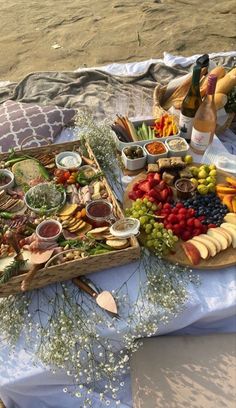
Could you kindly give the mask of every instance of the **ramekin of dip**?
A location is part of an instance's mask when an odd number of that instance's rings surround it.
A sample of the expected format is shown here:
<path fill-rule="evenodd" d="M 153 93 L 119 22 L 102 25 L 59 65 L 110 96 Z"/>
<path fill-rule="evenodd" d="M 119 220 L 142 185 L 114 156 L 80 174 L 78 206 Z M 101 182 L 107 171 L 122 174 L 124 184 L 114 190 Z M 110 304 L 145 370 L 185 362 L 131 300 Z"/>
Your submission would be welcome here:
<path fill-rule="evenodd" d="M 67 170 L 77 169 L 81 166 L 82 162 L 82 158 L 81 157 L 77 152 L 65 151 L 60 153 L 55 157 L 55 161 L 57 168 Z"/>
<path fill-rule="evenodd" d="M 181 157 L 186 155 L 189 149 L 189 146 L 185 139 L 180 137 L 176 137 L 169 140 L 167 139 L 165 142 L 166 147 L 167 145 L 168 150 L 168 154 L 170 157 L 177 156 L 181 156 Z"/>

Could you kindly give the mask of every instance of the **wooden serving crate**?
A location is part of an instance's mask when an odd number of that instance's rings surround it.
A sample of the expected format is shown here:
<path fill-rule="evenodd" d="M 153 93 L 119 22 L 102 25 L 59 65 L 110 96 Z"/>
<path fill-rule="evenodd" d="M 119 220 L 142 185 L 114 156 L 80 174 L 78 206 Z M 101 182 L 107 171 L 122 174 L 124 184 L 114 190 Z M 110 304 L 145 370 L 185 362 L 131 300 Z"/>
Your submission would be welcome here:
<path fill-rule="evenodd" d="M 130 246 L 124 249 L 116 250 L 104 254 L 94 255 L 81 259 L 71 261 L 61 264 L 40 269 L 33 279 L 30 286 L 30 290 L 43 287 L 52 283 L 69 280 L 78 276 L 105 269 L 129 263 L 139 258 L 140 254 L 140 248 L 137 239 L 134 237 L 130 237 Z M 46 156 L 48 152 L 57 154 L 62 151 L 78 150 L 80 146 L 80 141 L 49 145 L 38 148 L 25 149 L 22 153 L 22 151 L 17 152 L 16 155 L 26 154 L 32 156 L 37 153 L 45 153 Z M 7 283 L 0 285 L 0 298 L 19 293 L 21 292 L 21 283 L 25 276 L 24 273 L 11 278 Z M 119 218 L 125 217 L 108 183 L 104 177 L 102 180 L 106 187 L 108 193 L 109 199 L 113 206 L 113 213 Z M 93 161 L 95 167 L 101 171 L 100 167 L 89 145 L 87 145 L 88 158 Z M 9 154 L 0 154 L 0 160 L 6 160 Z"/>

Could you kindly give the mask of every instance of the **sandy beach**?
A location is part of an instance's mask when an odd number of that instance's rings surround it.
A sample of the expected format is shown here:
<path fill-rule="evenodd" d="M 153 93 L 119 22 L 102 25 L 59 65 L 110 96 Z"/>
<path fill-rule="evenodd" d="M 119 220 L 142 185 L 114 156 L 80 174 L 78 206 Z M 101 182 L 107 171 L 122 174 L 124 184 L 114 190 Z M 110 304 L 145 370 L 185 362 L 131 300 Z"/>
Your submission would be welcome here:
<path fill-rule="evenodd" d="M 195 0 L 75 0 L 67 2 L 63 0 L 45 0 L 41 2 L 34 0 L 0 0 L 0 13 L 1 17 L 0 34 L 0 80 L 19 80 L 32 71 L 57 71 L 74 70 L 79 67 L 100 65 L 115 62 L 127 62 L 162 57 L 164 51 L 179 55 L 191 55 L 197 53 L 227 51 L 236 50 L 235 18 L 236 10 L 236 0 L 226 0 L 220 3 L 213 0 L 199 1 Z"/>

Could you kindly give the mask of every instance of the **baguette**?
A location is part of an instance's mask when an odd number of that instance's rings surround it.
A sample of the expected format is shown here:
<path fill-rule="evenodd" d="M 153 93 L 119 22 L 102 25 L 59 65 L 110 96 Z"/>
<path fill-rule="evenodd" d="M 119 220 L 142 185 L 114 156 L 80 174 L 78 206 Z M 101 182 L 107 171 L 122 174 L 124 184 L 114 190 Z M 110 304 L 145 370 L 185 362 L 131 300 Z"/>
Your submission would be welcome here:
<path fill-rule="evenodd" d="M 228 100 L 227 95 L 226 95 L 222 93 L 216 93 L 214 98 L 215 102 L 216 109 L 218 110 L 222 108 L 226 105 L 227 101 Z"/>
<path fill-rule="evenodd" d="M 216 88 L 216 93 L 221 93 L 228 94 L 236 84 L 236 67 L 229 72 L 222 78 L 217 81 Z"/>
<path fill-rule="evenodd" d="M 201 84 L 200 88 L 200 92 L 202 97 L 205 96 L 207 88 L 208 78 L 209 74 L 212 74 L 217 76 L 217 80 L 219 80 L 224 77 L 226 73 L 225 68 L 221 66 L 218 66 L 216 67 L 210 71 L 210 72 L 204 79 Z M 216 91 L 220 93 L 224 93 L 226 92 Z"/>

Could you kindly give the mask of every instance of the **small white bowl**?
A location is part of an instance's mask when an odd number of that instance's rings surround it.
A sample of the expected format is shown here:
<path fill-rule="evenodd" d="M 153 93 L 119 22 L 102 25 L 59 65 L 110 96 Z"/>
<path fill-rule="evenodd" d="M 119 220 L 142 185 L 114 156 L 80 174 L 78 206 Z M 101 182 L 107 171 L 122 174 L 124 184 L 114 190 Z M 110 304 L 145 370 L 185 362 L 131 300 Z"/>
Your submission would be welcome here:
<path fill-rule="evenodd" d="M 181 137 L 175 137 L 170 140 L 166 140 L 165 142 L 166 148 L 167 146 L 169 156 L 172 157 L 176 156 L 181 157 L 185 156 L 190 148 L 189 145 L 185 139 Z M 174 150 L 170 147 L 169 143 L 173 142 L 174 140 L 178 140 L 178 139 L 182 141 L 185 145 L 186 148 L 183 150 Z"/>
<path fill-rule="evenodd" d="M 69 151 L 65 151 L 60 153 L 55 157 L 55 162 L 58 169 L 67 170 L 77 169 L 81 166 L 82 162 L 82 159 L 80 155 L 76 152 Z M 66 161 L 63 163 L 64 159 Z M 68 161 L 68 163 L 65 162 Z"/>
<path fill-rule="evenodd" d="M 133 145 L 132 148 L 136 146 L 140 148 L 142 148 L 143 153 L 143 157 L 132 159 L 128 158 L 124 152 L 124 150 L 128 147 L 124 147 L 122 150 L 122 160 L 124 165 L 126 169 L 131 170 L 131 171 L 134 170 L 142 169 L 146 164 L 146 153 L 142 147 L 137 145 Z"/>
<path fill-rule="evenodd" d="M 147 159 L 148 163 L 156 163 L 157 160 L 161 158 L 167 157 L 168 153 L 168 150 L 164 143 L 158 140 L 150 140 L 150 142 L 146 143 L 144 146 L 145 153 L 147 154 Z M 164 146 L 165 150 L 165 152 L 164 153 L 156 154 L 152 154 L 147 150 L 147 146 L 152 143 L 157 143 L 155 142 L 162 144 Z"/>
<path fill-rule="evenodd" d="M 14 184 L 14 174 L 10 171 L 6 169 L 1 169 L 0 172 L 0 176 L 2 175 L 8 177 L 9 177 L 10 181 L 7 183 L 3 185 L 0 185 L 0 190 L 6 190 L 11 188 Z"/>
<path fill-rule="evenodd" d="M 47 241 L 55 241 L 58 239 L 62 232 L 62 227 L 61 223 L 56 220 L 52 219 L 42 221 L 37 227 L 36 230 L 36 234 L 40 240 Z M 40 231 L 42 228 L 44 226 L 48 224 L 50 224 L 48 223 L 56 225 L 58 228 L 58 232 L 54 235 L 50 237 L 47 237 L 40 235 Z"/>
<path fill-rule="evenodd" d="M 79 168 L 79 173 L 82 172 L 84 173 L 86 177 L 87 177 L 86 171 L 87 172 L 91 172 L 91 174 L 92 172 L 91 177 L 95 175 L 97 173 L 97 169 L 90 165 L 84 165 Z"/>

